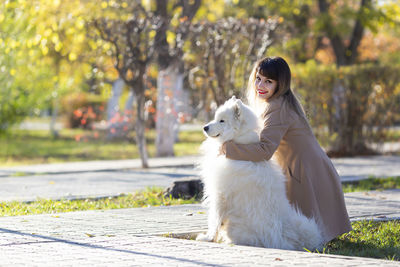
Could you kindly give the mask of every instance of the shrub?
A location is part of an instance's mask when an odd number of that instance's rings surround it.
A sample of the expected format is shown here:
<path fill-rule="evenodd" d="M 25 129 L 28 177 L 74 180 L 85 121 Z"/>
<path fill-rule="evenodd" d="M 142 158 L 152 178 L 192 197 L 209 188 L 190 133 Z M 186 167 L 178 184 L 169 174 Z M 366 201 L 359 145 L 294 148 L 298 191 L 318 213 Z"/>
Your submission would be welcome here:
<path fill-rule="evenodd" d="M 387 66 L 376 64 L 366 64 L 342 67 L 316 65 L 314 61 L 293 67 L 293 77 L 294 87 L 300 96 L 311 124 L 318 134 L 328 132 L 331 139 L 331 144 L 336 141 L 341 142 L 340 147 L 347 149 L 343 154 L 350 155 L 362 153 L 363 144 L 382 141 L 387 133 L 387 127 L 400 122 L 400 115 L 399 111 L 400 95 L 400 66 Z M 340 111 L 334 104 L 334 86 L 344 86 L 344 100 L 340 104 Z"/>
<path fill-rule="evenodd" d="M 104 113 L 103 114 L 105 104 L 103 98 L 99 96 L 81 92 L 70 94 L 62 98 L 61 103 L 62 106 L 61 111 L 67 119 L 67 127 L 74 128 L 80 128 L 91 129 L 94 121 L 99 121 L 103 119 Z"/>

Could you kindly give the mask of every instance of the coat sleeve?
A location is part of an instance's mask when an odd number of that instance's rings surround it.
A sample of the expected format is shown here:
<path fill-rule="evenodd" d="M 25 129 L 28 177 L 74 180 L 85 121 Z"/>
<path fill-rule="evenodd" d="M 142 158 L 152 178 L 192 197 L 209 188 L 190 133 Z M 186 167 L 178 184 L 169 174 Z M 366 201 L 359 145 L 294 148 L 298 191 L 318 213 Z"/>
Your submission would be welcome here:
<path fill-rule="evenodd" d="M 282 139 L 286 133 L 289 127 L 289 123 L 281 118 L 281 113 L 279 109 L 265 115 L 264 120 L 264 127 L 260 134 L 260 140 L 258 143 L 248 144 L 238 144 L 231 141 L 225 143 L 222 148 L 222 152 L 224 152 L 227 158 L 236 160 L 240 160 L 251 161 L 256 162 L 265 160 L 269 160 L 278 147 Z"/>

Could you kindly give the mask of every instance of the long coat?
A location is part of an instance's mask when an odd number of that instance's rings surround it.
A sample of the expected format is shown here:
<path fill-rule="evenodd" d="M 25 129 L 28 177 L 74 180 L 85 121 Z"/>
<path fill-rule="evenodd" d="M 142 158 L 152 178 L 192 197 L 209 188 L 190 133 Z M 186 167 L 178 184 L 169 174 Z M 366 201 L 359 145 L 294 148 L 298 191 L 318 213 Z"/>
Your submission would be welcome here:
<path fill-rule="evenodd" d="M 263 115 L 264 121 L 264 127 L 260 134 L 260 142 L 252 144 L 237 144 L 231 141 L 225 143 L 222 148 L 228 158 L 238 160 L 256 161 L 269 160 L 273 156 L 280 166 L 287 178 L 286 184 L 287 196 L 291 204 L 296 206 L 305 216 L 315 218 L 321 229 L 325 242 L 329 241 L 341 234 L 352 230 L 345 204 L 339 176 L 331 161 L 320 146 L 305 118 L 294 111 L 283 97 L 279 97 L 268 102 L 268 107 Z"/>

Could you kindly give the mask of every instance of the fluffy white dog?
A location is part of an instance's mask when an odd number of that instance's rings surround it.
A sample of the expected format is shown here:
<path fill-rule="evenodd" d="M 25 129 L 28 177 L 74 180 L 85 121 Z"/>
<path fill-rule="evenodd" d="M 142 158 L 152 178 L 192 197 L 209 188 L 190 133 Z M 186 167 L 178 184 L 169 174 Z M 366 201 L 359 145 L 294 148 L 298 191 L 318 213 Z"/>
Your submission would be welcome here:
<path fill-rule="evenodd" d="M 221 242 L 262 247 L 297 250 L 318 248 L 322 243 L 322 237 L 315 220 L 307 218 L 291 206 L 286 196 L 285 183 L 285 177 L 279 167 L 271 161 L 256 162 L 232 160 L 228 159 L 224 156 L 219 155 L 219 148 L 223 142 L 230 140 L 243 144 L 259 142 L 259 122 L 255 113 L 238 99 L 233 97 L 216 110 L 215 119 L 203 127 L 208 139 L 202 143 L 203 160 L 200 164 L 201 174 L 204 184 L 204 202 L 208 208 L 208 233 L 198 235 L 197 240 Z"/>

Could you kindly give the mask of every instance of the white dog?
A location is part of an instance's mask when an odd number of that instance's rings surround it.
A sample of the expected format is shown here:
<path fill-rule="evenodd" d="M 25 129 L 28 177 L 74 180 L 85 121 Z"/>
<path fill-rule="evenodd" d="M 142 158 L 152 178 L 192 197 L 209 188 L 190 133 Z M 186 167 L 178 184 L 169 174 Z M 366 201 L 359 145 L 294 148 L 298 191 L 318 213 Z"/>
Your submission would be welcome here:
<path fill-rule="evenodd" d="M 204 202 L 208 208 L 208 233 L 198 235 L 197 240 L 221 242 L 262 247 L 297 250 L 318 248 L 322 243 L 322 237 L 315 220 L 307 218 L 291 206 L 286 196 L 285 183 L 285 177 L 279 167 L 271 161 L 256 162 L 232 160 L 228 159 L 224 156 L 219 155 L 219 149 L 222 143 L 229 140 L 243 144 L 259 142 L 259 123 L 256 114 L 238 99 L 233 97 L 222 106 L 217 109 L 214 120 L 207 124 L 203 129 L 208 137 L 203 143 L 201 149 L 204 156 L 200 164 L 201 174 L 204 184 Z"/>

